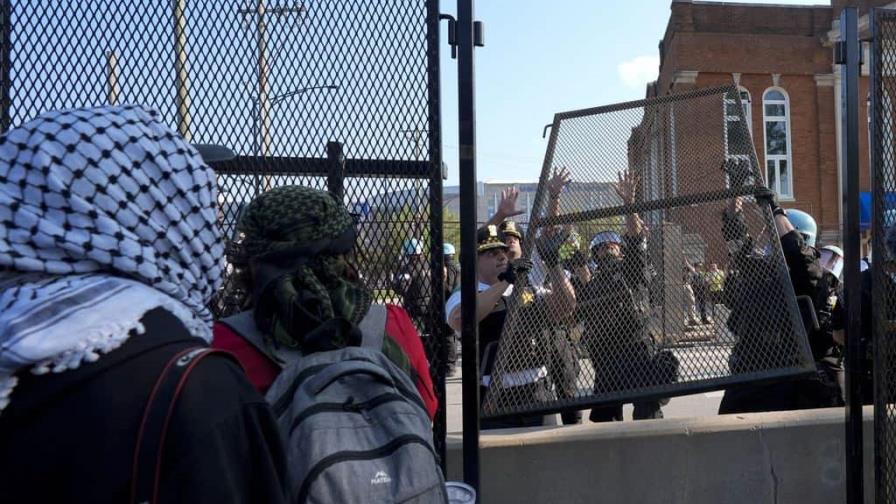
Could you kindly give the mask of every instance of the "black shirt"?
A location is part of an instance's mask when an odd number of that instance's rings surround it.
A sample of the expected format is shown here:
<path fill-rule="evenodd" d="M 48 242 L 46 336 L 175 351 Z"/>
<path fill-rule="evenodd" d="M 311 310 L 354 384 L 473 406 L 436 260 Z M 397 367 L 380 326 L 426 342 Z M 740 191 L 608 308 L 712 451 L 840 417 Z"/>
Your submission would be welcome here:
<path fill-rule="evenodd" d="M 143 316 L 145 334 L 133 336 L 120 348 L 94 362 L 63 373 L 37 376 L 26 370 L 18 374 L 20 381 L 13 393 L 11 404 L 0 415 L 0 503 L 27 502 L 128 502 L 137 432 L 151 390 L 166 362 L 179 351 L 190 346 L 205 346 L 203 341 L 190 337 L 178 320 L 164 310 L 156 309 Z M 285 455 L 275 420 L 265 400 L 253 389 L 238 364 L 223 356 L 211 355 L 196 365 L 176 403 L 166 436 L 160 473 L 159 502 L 274 503 L 286 501 Z"/>

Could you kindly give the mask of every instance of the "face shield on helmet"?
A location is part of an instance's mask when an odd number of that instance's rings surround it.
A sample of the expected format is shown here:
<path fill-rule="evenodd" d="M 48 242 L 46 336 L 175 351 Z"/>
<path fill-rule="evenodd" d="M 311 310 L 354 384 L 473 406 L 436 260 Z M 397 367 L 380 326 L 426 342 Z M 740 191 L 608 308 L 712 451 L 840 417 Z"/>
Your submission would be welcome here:
<path fill-rule="evenodd" d="M 819 263 L 828 271 L 831 272 L 834 276 L 839 278 L 842 272 L 843 266 L 843 251 L 838 247 L 830 245 L 824 247 L 819 251 L 820 255 Z"/>
<path fill-rule="evenodd" d="M 787 209 L 787 218 L 796 229 L 803 237 L 807 246 L 815 247 L 817 235 L 817 225 L 815 219 L 809 214 L 803 211 L 796 209 Z"/>

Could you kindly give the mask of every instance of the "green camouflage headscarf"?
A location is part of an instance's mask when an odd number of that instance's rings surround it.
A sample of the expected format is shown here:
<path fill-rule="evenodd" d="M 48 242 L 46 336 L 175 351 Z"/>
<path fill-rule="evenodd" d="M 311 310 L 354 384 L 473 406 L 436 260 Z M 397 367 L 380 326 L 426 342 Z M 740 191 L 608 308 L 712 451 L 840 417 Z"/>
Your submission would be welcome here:
<path fill-rule="evenodd" d="M 345 346 L 358 336 L 356 326 L 367 312 L 371 303 L 371 294 L 360 282 L 350 280 L 348 275 L 356 269 L 344 256 L 352 250 L 355 238 L 354 219 L 331 193 L 300 186 L 285 186 L 273 189 L 259 196 L 249 204 L 239 224 L 239 230 L 245 235 L 241 246 L 250 266 L 254 286 L 253 301 L 256 325 L 275 343 L 310 351 Z"/>

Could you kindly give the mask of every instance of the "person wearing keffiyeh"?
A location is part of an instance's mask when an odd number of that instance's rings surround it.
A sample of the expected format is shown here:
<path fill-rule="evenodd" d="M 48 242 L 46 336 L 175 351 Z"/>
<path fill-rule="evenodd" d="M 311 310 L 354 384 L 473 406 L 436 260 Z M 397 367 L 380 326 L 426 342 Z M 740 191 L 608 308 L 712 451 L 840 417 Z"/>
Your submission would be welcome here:
<path fill-rule="evenodd" d="M 254 327 L 241 329 L 232 320 L 242 319 L 242 314 L 214 324 L 215 346 L 235 354 L 258 390 L 264 393 L 285 365 L 273 350 L 281 348 L 297 350 L 301 354 L 332 350 L 361 343 L 362 336 L 359 326 L 371 307 L 373 295 L 361 281 L 352 257 L 356 236 L 355 219 L 331 193 L 303 186 L 284 186 L 275 188 L 255 198 L 248 206 L 238 225 L 244 238 L 231 259 L 246 284 L 242 288 L 251 294 L 250 308 Z M 421 339 L 406 310 L 394 305 L 386 305 L 385 336 L 382 351 L 398 366 L 410 374 L 432 419 L 438 405 Z"/>
<path fill-rule="evenodd" d="M 216 220 L 216 177 L 196 150 L 160 121 L 159 114 L 137 105 L 49 112 L 0 136 L 0 447 L 0 502 L 125 502 L 130 494 L 132 463 L 143 413 L 154 385 L 168 359 L 185 349 L 210 343 L 212 320 L 207 304 L 221 283 L 223 242 Z M 157 468 L 159 487 L 156 501 L 277 502 L 284 500 L 284 457 L 272 413 L 234 361 L 213 354 L 196 365 L 168 413 L 167 432 Z"/>

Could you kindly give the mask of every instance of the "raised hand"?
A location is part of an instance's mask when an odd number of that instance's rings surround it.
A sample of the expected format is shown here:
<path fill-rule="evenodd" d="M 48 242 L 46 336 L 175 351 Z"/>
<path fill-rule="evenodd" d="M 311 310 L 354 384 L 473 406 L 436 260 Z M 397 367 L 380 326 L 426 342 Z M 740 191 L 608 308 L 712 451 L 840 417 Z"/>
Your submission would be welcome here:
<path fill-rule="evenodd" d="M 571 181 L 571 176 L 569 171 L 566 167 L 556 168 L 555 166 L 552 177 L 549 180 L 547 185 L 549 193 L 554 198 L 559 197 L 563 190 Z"/>
<path fill-rule="evenodd" d="M 630 204 L 634 203 L 636 193 L 639 181 L 636 175 L 627 170 L 617 173 L 618 180 L 614 187 L 617 193 L 622 200 L 624 204 Z"/>
<path fill-rule="evenodd" d="M 502 190 L 501 199 L 496 214 L 501 216 L 502 220 L 507 218 L 525 213 L 523 210 L 517 208 L 517 202 L 520 192 L 516 187 L 512 187 Z"/>

